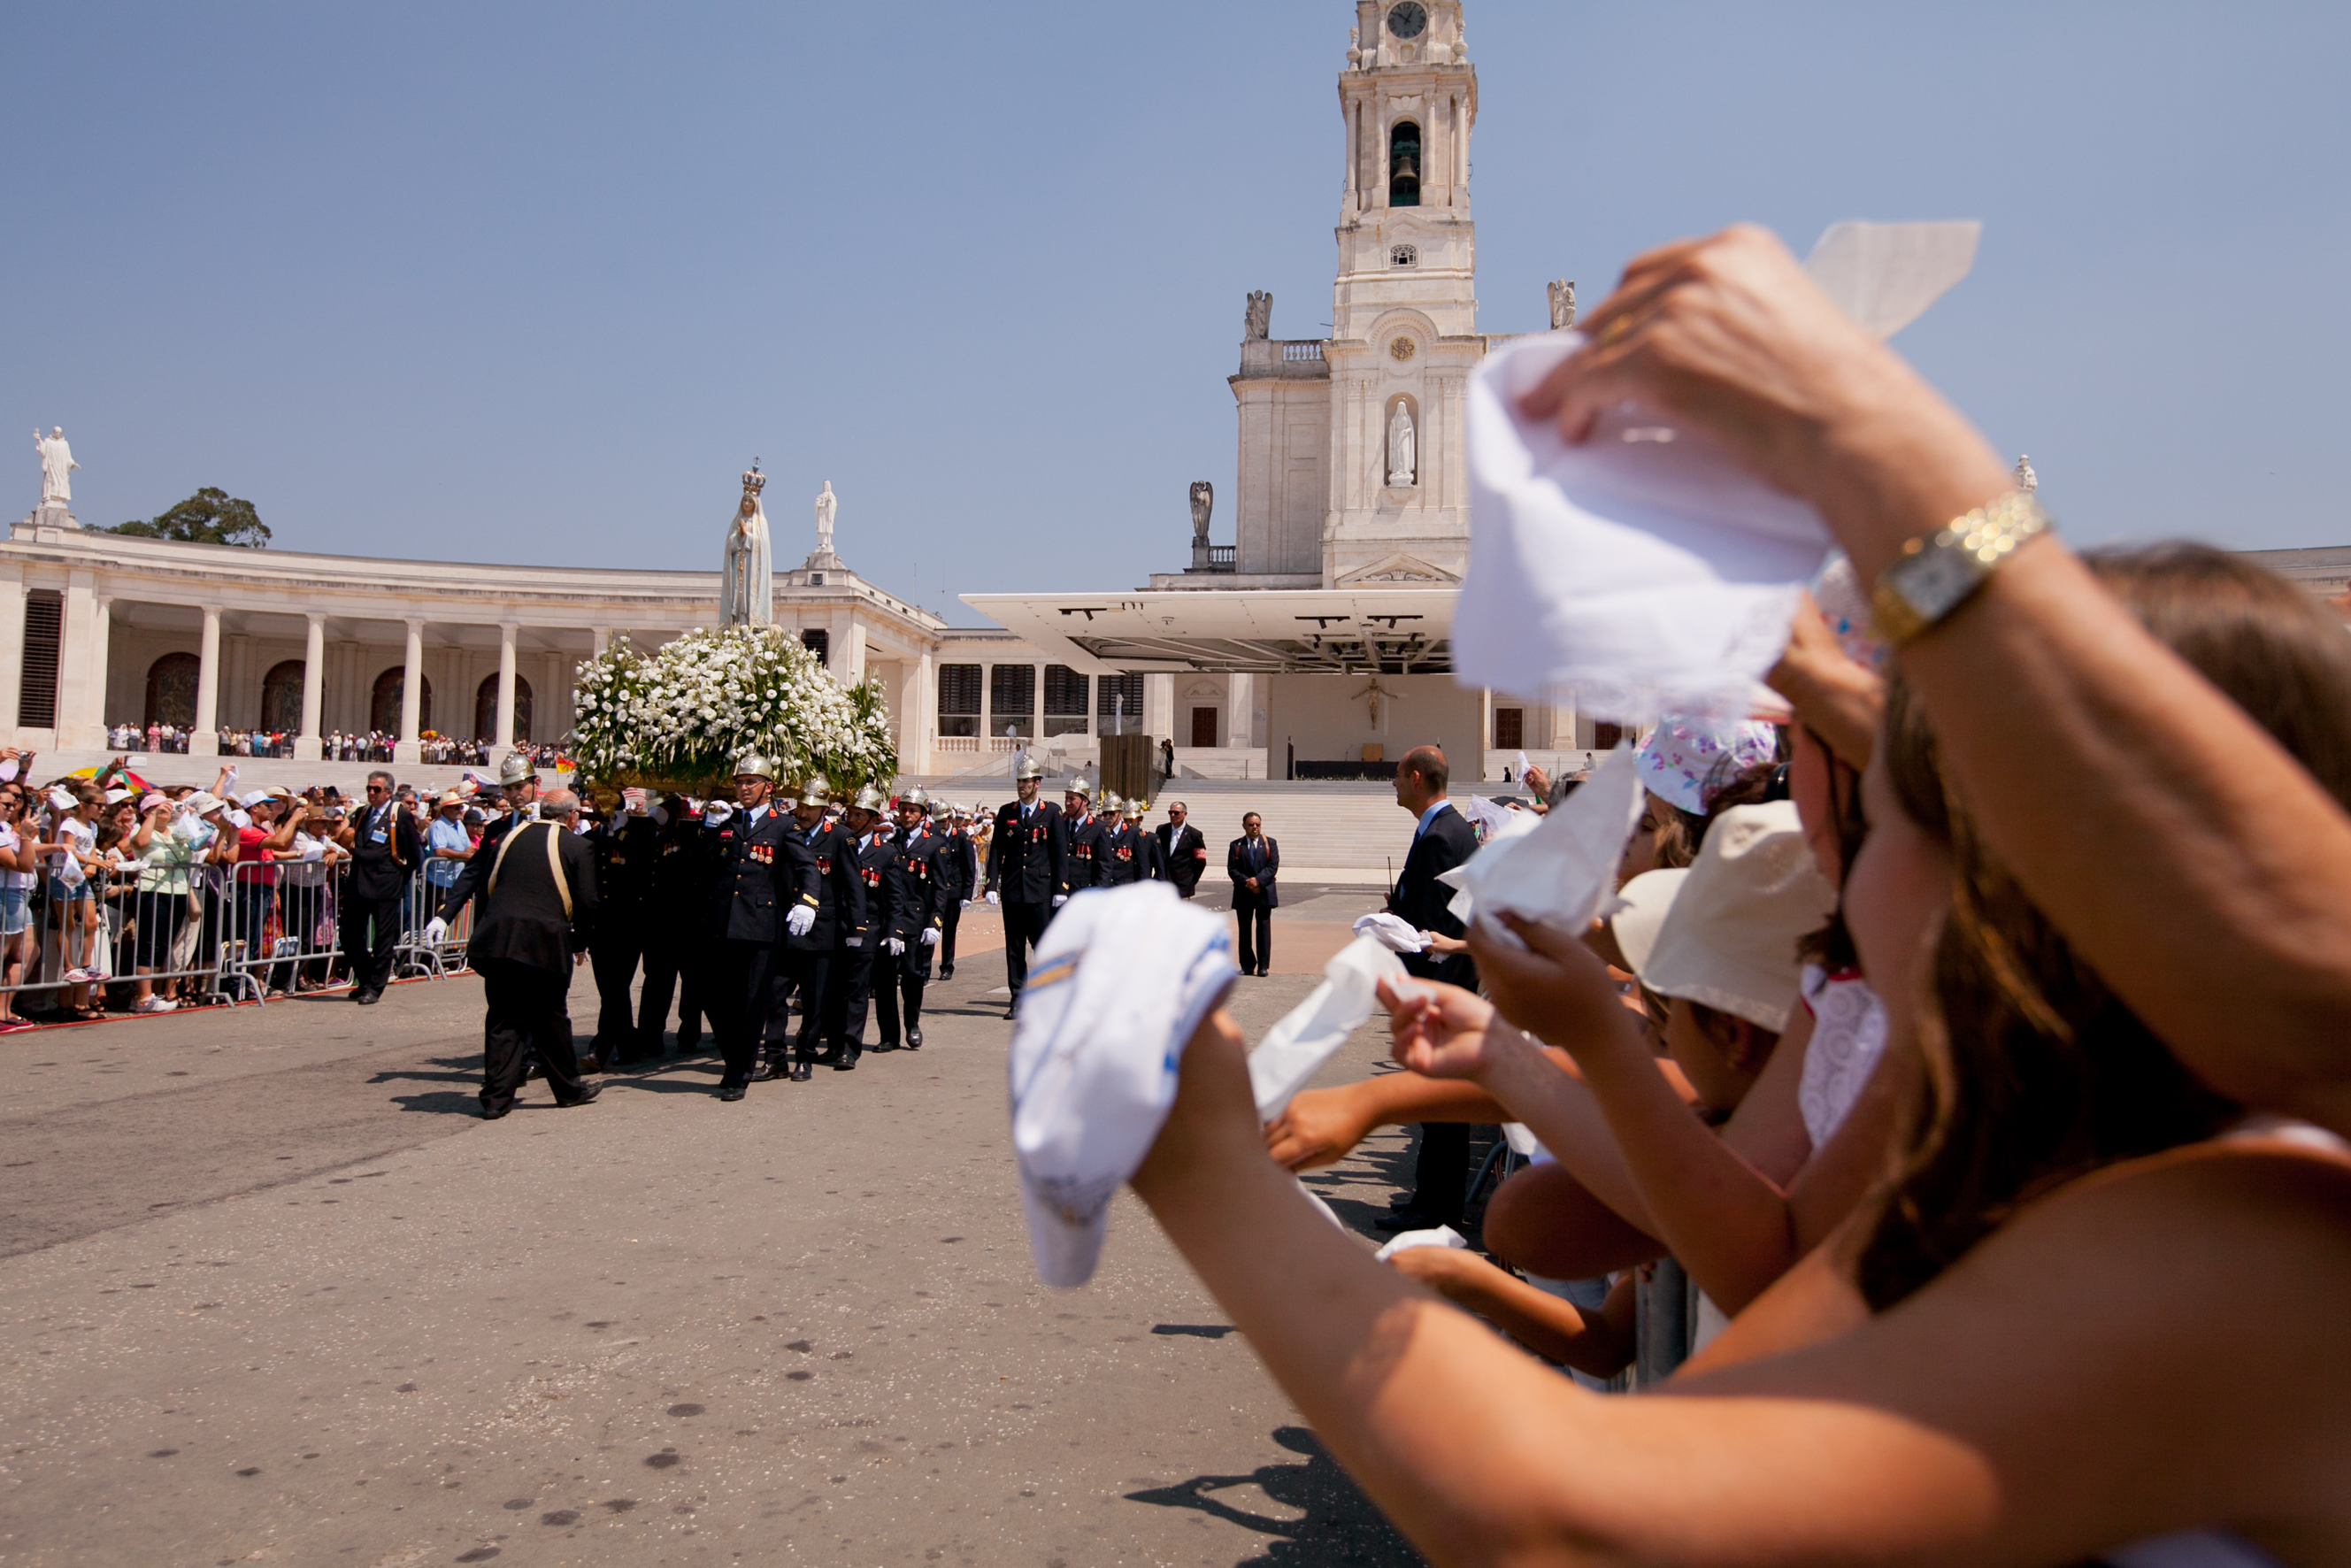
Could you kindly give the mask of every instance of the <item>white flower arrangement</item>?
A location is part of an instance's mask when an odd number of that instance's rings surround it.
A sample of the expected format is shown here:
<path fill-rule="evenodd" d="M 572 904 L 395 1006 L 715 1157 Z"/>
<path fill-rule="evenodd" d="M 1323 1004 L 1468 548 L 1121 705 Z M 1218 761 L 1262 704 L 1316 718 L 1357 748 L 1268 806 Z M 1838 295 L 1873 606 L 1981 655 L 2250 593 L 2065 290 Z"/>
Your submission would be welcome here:
<path fill-rule="evenodd" d="M 578 666 L 572 753 L 586 774 L 611 780 L 623 774 L 672 782 L 716 782 L 731 775 L 736 758 L 755 750 L 773 762 L 780 784 L 821 775 L 837 791 L 895 775 L 897 758 L 883 694 L 870 683 L 843 687 L 801 643 L 774 627 L 735 626 L 711 631 L 696 628 L 646 655 L 622 638 Z"/>

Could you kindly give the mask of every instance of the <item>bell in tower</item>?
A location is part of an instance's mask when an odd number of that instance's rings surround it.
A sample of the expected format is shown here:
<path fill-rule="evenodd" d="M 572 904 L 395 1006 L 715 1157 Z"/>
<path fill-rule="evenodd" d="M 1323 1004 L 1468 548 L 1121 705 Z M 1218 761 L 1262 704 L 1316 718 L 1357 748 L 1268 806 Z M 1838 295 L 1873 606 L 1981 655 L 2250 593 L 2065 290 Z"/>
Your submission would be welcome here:
<path fill-rule="evenodd" d="M 1395 207 L 1416 206 L 1420 204 L 1420 176 L 1421 149 L 1419 126 L 1408 120 L 1400 120 L 1393 128 L 1390 138 L 1389 205 Z"/>

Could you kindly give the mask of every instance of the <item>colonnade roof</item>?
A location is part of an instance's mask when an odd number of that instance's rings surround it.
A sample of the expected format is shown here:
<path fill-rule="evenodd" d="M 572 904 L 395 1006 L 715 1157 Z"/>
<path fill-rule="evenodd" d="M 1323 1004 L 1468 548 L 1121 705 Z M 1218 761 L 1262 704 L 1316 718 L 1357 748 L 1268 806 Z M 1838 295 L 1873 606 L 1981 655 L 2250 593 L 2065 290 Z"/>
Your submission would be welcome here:
<path fill-rule="evenodd" d="M 1363 590 L 1237 590 L 1094 594 L 967 594 L 961 599 L 1028 643 L 1084 673 L 1225 671 L 1243 673 L 1450 673 L 1449 630 L 1458 591 L 1452 589 L 1382 588 Z"/>

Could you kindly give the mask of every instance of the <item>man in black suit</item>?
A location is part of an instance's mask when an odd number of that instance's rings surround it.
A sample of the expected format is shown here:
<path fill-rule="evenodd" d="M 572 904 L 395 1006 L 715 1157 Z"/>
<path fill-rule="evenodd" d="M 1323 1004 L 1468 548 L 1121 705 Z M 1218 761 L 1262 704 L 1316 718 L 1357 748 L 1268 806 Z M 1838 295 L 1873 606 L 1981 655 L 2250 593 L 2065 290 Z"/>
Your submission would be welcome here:
<path fill-rule="evenodd" d="M 713 866 L 711 902 L 705 906 L 704 936 L 715 946 L 706 1006 L 725 1065 L 717 1097 L 725 1103 L 742 1100 L 758 1062 L 761 1036 L 772 1008 L 776 955 L 788 936 L 804 936 L 812 928 L 820 898 L 814 859 L 790 818 L 772 804 L 772 766 L 757 753 L 747 753 L 737 764 L 735 807 L 717 801 L 705 810 L 705 833 Z"/>
<path fill-rule="evenodd" d="M 1271 911 L 1278 906 L 1279 842 L 1263 835 L 1260 815 L 1251 811 L 1243 817 L 1244 836 L 1232 841 L 1228 849 L 1228 874 L 1232 883 L 1232 906 L 1237 918 L 1238 967 L 1242 975 L 1266 976 L 1270 970 Z"/>
<path fill-rule="evenodd" d="M 1456 891 L 1436 879 L 1468 860 L 1479 847 L 1475 830 L 1446 797 L 1450 770 L 1440 748 L 1431 746 L 1412 748 L 1398 764 L 1394 782 L 1396 803 L 1417 817 L 1412 846 L 1386 905 L 1387 911 L 1419 930 L 1460 938 L 1466 928 L 1447 909 Z M 1408 1206 L 1374 1222 L 1382 1228 L 1399 1230 L 1459 1225 L 1465 1203 L 1470 1128 L 1467 1123 L 1421 1124 L 1414 1196 Z M 1475 991 L 1479 983 L 1473 960 L 1465 952 L 1441 957 L 1427 954 L 1402 956 L 1408 973 Z"/>
<path fill-rule="evenodd" d="M 942 980 L 952 978 L 955 969 L 956 939 L 962 904 L 973 895 L 977 883 L 977 855 L 967 827 L 968 815 L 943 800 L 933 800 L 930 809 L 930 829 L 942 841 L 937 863 L 941 883 L 941 905 L 942 935 L 938 944 L 939 977 Z"/>
<path fill-rule="evenodd" d="M 680 1053 L 694 1051 L 700 1040 L 706 953 L 699 930 L 708 896 L 710 867 L 699 824 L 689 815 L 684 796 L 672 792 L 655 810 L 656 829 L 643 946 L 643 979 L 639 995 L 638 1043 L 622 1061 L 654 1061 L 665 1055 L 664 1032 L 673 997 L 677 998 Z"/>
<path fill-rule="evenodd" d="M 659 830 L 648 813 L 643 791 L 632 791 L 586 838 L 595 854 L 599 912 L 590 956 L 600 1000 L 599 1019 L 590 1048 L 593 1063 L 582 1062 L 583 1071 L 632 1061 L 639 1034 L 632 1013 L 632 984 L 644 952 L 654 862 L 658 856 Z"/>
<path fill-rule="evenodd" d="M 483 977 L 486 1010 L 484 1082 L 480 1095 L 485 1120 L 507 1115 L 534 1054 L 559 1106 L 591 1103 L 601 1089 L 580 1080 L 566 1001 L 575 963 L 588 943 L 597 905 L 594 850 L 570 829 L 580 814 L 577 795 L 559 789 L 541 801 L 540 819 L 506 833 L 482 880 L 481 910 L 467 948 L 467 964 Z"/>
<path fill-rule="evenodd" d="M 1207 855 L 1203 835 L 1187 822 L 1188 809 L 1179 800 L 1168 807 L 1168 821 L 1155 831 L 1162 874 L 1174 884 L 1181 898 L 1191 899 L 1204 873 Z"/>
<path fill-rule="evenodd" d="M 396 941 L 402 928 L 408 886 L 422 859 L 422 845 L 414 820 L 398 806 L 392 774 L 377 770 L 367 777 L 365 808 L 348 817 L 336 841 L 353 859 L 340 899 L 339 940 L 354 982 L 353 1001 L 363 1006 L 376 1004 L 392 977 Z"/>
<path fill-rule="evenodd" d="M 1008 981 L 1010 996 L 1005 1018 L 1014 1018 L 1027 972 L 1029 949 L 1040 937 L 1053 910 L 1065 901 L 1064 837 L 1057 807 L 1038 799 L 1041 768 L 1025 756 L 1016 771 L 1017 799 L 999 809 L 994 820 L 985 888 L 989 904 L 1001 904 Z"/>
<path fill-rule="evenodd" d="M 752 1075 L 753 1082 L 791 1077 L 806 1081 L 818 1051 L 830 988 L 841 982 L 846 935 L 862 924 L 863 883 L 858 874 L 852 839 L 838 820 L 829 817 L 830 792 L 824 779 L 807 780 L 792 810 L 791 834 L 799 839 L 815 868 L 818 905 L 806 932 L 787 935 L 780 953 L 764 1037 L 764 1061 Z M 797 992 L 802 1015 L 796 1033 L 791 1024 L 791 1001 Z"/>

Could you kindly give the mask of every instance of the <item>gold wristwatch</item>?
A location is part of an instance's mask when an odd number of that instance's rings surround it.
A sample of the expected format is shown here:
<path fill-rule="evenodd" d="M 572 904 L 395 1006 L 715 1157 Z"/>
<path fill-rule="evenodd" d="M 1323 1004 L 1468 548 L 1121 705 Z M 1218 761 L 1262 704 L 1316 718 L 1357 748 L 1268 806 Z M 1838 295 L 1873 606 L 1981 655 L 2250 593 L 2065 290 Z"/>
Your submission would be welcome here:
<path fill-rule="evenodd" d="M 1937 533 L 1908 539 L 1896 559 L 1879 575 L 1872 592 L 1872 619 L 1877 636 L 1896 648 L 1909 643 L 1960 606 L 2019 546 L 2054 526 L 2029 493 L 2015 490 L 1963 515 Z"/>

